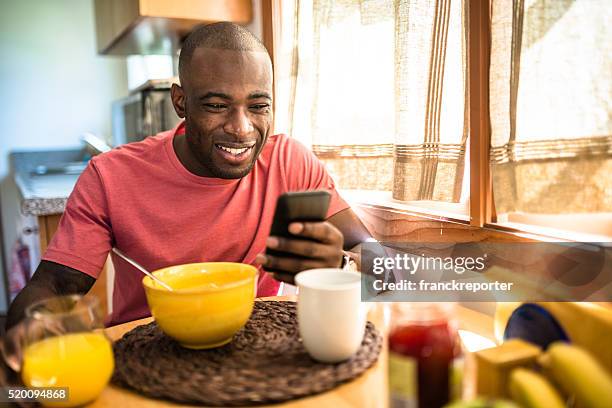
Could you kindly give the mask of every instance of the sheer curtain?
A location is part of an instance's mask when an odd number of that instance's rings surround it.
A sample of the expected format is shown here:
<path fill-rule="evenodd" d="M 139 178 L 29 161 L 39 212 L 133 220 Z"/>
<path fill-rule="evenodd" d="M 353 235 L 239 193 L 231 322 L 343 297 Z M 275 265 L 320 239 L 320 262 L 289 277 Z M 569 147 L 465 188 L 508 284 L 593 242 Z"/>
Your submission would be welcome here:
<path fill-rule="evenodd" d="M 492 137 L 491 160 L 495 205 L 498 214 L 516 212 L 539 214 L 595 213 L 612 211 L 612 34 L 612 9 L 608 0 L 560 0 L 556 1 L 534 0 L 493 0 L 492 5 L 492 40 L 490 82 L 490 104 Z"/>
<path fill-rule="evenodd" d="M 394 199 L 403 201 L 426 200 L 458 202 L 461 194 L 467 136 L 465 48 L 464 2 L 445 0 L 329 0 L 299 1 L 279 1 L 281 27 L 275 40 L 276 68 L 276 130 L 286 132 L 312 147 L 313 151 L 323 160 L 342 189 L 389 190 Z"/>

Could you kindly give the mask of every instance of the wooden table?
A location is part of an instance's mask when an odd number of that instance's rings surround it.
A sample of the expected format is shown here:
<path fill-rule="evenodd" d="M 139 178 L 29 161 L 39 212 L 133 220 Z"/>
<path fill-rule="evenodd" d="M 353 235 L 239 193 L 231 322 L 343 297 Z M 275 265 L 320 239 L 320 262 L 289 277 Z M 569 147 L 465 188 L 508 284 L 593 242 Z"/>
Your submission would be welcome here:
<path fill-rule="evenodd" d="M 387 384 L 387 349 L 385 344 L 379 358 L 378 362 L 356 379 L 324 393 L 280 404 L 271 405 L 266 407 L 280 407 L 303 408 L 316 406 L 318 408 L 352 408 L 356 407 L 373 408 L 386 407 L 388 399 Z M 133 392 L 109 384 L 97 400 L 87 406 L 92 407 L 118 407 L 125 408 L 146 406 L 151 407 L 175 407 L 180 405 L 167 401 L 150 399 Z M 491 317 L 463 308 L 459 308 L 458 313 L 460 328 L 473 331 L 485 336 L 492 338 L 493 328 Z M 153 318 L 146 318 L 105 329 L 106 333 L 114 342 L 133 328 L 151 322 Z M 368 317 L 384 334 L 387 329 L 387 322 L 385 318 L 385 309 L 383 303 L 375 303 L 372 308 Z M 272 297 L 258 300 L 295 300 L 295 297 Z"/>

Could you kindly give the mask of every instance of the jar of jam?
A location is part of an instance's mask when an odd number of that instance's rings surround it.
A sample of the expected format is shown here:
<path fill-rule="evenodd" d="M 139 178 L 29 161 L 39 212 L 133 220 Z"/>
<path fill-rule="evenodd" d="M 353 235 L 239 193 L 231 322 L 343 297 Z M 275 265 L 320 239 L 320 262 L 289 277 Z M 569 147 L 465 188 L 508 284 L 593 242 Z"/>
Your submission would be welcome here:
<path fill-rule="evenodd" d="M 456 327 L 452 315 L 454 304 L 450 303 L 394 303 L 391 308 L 391 325 L 389 337 L 389 376 L 390 406 L 394 408 L 437 408 L 442 407 L 454 398 L 460 387 L 455 381 L 453 363 L 461 356 Z"/>

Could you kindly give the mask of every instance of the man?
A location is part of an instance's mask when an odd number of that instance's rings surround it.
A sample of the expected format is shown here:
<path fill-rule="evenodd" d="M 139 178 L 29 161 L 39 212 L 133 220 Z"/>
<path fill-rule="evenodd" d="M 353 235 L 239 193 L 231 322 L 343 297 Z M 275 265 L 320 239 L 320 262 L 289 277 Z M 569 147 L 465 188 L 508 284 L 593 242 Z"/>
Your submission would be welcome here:
<path fill-rule="evenodd" d="M 229 261 L 251 263 L 283 270 L 276 278 L 292 283 L 295 272 L 316 267 L 340 267 L 344 249 L 351 248 L 370 237 L 367 230 L 337 193 L 332 180 L 314 155 L 298 143 L 282 135 L 269 135 L 272 119 L 272 67 L 270 58 L 263 44 L 242 27 L 229 23 L 218 23 L 196 29 L 186 40 L 179 59 L 180 86 L 174 84 L 170 93 L 178 116 L 185 119 L 177 128 L 95 157 L 81 176 L 70 197 L 57 231 L 32 279 L 17 297 L 9 309 L 7 328 L 22 319 L 25 308 L 34 301 L 51 296 L 87 292 L 97 278 L 112 247 L 116 247 L 150 270 L 176 264 L 206 261 Z M 291 224 L 290 231 L 296 239 L 268 237 L 277 198 L 286 191 L 328 189 L 332 195 L 327 222 Z M 115 271 L 112 314 L 106 324 L 115 324 L 143 317 L 149 314 L 141 282 L 142 274 L 122 260 L 113 256 Z M 261 273 L 257 290 L 258 296 L 276 295 L 280 283 L 267 273 Z M 266 246 L 299 256 L 275 257 L 264 254 Z"/>

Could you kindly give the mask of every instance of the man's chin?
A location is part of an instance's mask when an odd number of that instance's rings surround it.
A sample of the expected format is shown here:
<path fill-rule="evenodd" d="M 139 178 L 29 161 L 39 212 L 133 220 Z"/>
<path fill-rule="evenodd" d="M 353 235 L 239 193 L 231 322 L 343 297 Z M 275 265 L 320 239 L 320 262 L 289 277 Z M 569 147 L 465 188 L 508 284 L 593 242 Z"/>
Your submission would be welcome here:
<path fill-rule="evenodd" d="M 227 168 L 214 166 L 211 171 L 215 177 L 223 179 L 237 179 L 242 178 L 249 174 L 253 167 L 252 163 L 246 167 L 236 168 Z"/>

